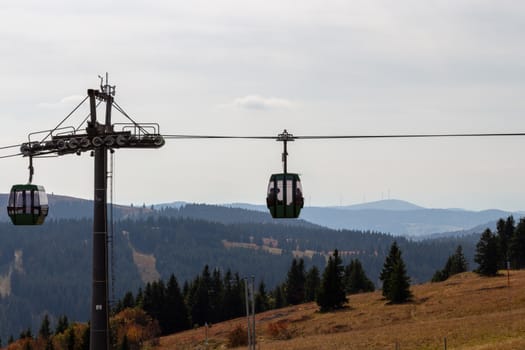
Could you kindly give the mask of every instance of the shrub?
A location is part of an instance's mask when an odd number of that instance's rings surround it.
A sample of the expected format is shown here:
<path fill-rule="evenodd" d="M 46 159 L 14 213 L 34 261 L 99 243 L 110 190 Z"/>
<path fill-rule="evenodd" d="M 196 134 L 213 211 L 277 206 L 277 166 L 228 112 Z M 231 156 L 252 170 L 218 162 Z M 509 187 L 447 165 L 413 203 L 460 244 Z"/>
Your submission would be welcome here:
<path fill-rule="evenodd" d="M 291 339 L 293 336 L 293 332 L 290 328 L 288 323 L 284 321 L 276 321 L 278 322 L 269 323 L 267 327 L 267 330 L 270 337 L 277 340 L 284 340 Z"/>
<path fill-rule="evenodd" d="M 244 329 L 241 325 L 237 325 L 228 335 L 228 345 L 233 348 L 236 347 L 248 345 L 248 337 L 246 329 Z"/>

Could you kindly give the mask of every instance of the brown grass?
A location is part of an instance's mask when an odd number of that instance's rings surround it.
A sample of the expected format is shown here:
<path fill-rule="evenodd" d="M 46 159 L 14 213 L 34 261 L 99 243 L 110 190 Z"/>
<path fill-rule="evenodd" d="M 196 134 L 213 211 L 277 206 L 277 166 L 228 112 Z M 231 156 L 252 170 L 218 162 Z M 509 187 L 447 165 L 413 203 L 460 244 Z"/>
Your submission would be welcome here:
<path fill-rule="evenodd" d="M 471 272 L 455 276 L 445 282 L 413 286 L 414 301 L 401 305 L 387 305 L 380 292 L 368 293 L 350 296 L 349 308 L 338 312 L 330 313 L 319 313 L 317 305 L 312 303 L 257 314 L 257 331 L 258 349 L 292 350 L 297 349 L 395 349 L 398 342 L 400 349 L 444 349 L 444 337 L 447 342 L 447 349 L 496 350 L 525 349 L 525 271 L 511 271 L 509 288 L 506 274 L 492 278 L 482 278 Z M 201 328 L 162 338 L 158 349 L 204 349 L 205 330 Z M 247 319 L 242 318 L 215 325 L 208 330 L 208 349 L 226 349 L 228 333 L 240 324 L 245 325 Z M 290 340 L 275 336 L 276 325 L 291 335 Z"/>

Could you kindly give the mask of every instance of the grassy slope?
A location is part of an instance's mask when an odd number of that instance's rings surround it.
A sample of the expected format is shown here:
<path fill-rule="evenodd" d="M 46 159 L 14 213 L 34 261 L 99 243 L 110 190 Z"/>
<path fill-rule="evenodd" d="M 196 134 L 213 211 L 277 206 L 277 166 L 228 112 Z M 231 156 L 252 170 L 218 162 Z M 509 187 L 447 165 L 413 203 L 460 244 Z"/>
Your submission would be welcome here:
<path fill-rule="evenodd" d="M 320 314 L 315 303 L 311 303 L 257 314 L 257 326 L 258 349 L 394 349 L 397 341 L 400 349 L 444 349 L 444 337 L 447 338 L 448 349 L 490 350 L 525 349 L 525 271 L 511 271 L 509 289 L 506 274 L 493 278 L 482 278 L 472 273 L 461 274 L 441 283 L 413 286 L 414 301 L 403 305 L 386 305 L 379 292 L 350 296 L 349 308 L 340 312 Z M 201 328 L 162 338 L 158 349 L 204 349 L 205 330 Z M 227 334 L 238 324 L 245 326 L 247 320 L 243 318 L 214 325 L 208 331 L 209 349 L 225 348 Z M 270 335 L 268 324 L 282 322 L 291 339 L 279 341 Z"/>

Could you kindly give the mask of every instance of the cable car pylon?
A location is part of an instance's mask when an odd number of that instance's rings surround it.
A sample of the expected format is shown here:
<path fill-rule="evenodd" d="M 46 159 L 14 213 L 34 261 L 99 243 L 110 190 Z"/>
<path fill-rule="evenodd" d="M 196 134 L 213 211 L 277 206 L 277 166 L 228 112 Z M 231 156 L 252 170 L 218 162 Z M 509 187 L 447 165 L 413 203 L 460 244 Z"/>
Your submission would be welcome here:
<path fill-rule="evenodd" d="M 92 289 L 90 343 L 90 350 L 110 350 L 109 312 L 108 259 L 107 185 L 108 151 L 120 148 L 147 148 L 154 149 L 162 147 L 165 143 L 158 124 L 154 123 L 139 124 L 130 119 L 114 101 L 115 87 L 108 84 L 108 77 L 106 73 L 106 84 L 101 77 L 100 90 L 87 89 L 87 97 L 82 103 L 89 99 L 90 111 L 90 118 L 85 129 L 85 133 L 78 133 L 79 128 L 67 127 L 60 127 L 65 119 L 54 129 L 30 134 L 28 142 L 22 144 L 20 148 L 22 155 L 31 158 L 53 154 L 58 155 L 79 154 L 89 151 L 94 158 L 94 197 L 93 216 Z M 112 124 L 112 108 L 116 108 L 132 122 Z M 105 104 L 105 120 L 103 124 L 97 120 L 97 100 Z M 36 141 L 30 138 L 43 133 L 46 135 L 42 140 Z"/>

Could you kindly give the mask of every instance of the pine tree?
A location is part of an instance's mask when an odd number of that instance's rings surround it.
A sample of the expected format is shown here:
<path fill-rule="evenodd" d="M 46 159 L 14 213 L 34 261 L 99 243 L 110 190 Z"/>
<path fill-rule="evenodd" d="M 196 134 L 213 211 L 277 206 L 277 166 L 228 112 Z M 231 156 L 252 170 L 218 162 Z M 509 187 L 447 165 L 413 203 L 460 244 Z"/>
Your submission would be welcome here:
<path fill-rule="evenodd" d="M 324 270 L 320 288 L 316 302 L 320 307 L 321 312 L 323 312 L 343 308 L 348 301 L 345 291 L 343 280 L 344 269 L 342 265 L 342 261 L 338 254 L 338 250 L 335 250 L 333 256 L 330 256 L 327 264 Z"/>
<path fill-rule="evenodd" d="M 177 280 L 172 273 L 166 287 L 166 297 L 164 309 L 168 320 L 165 326 L 165 333 L 168 334 L 187 329 L 190 327 L 189 314 L 178 284 Z"/>
<path fill-rule="evenodd" d="M 69 326 L 69 324 L 67 316 L 63 315 L 64 316 L 60 316 L 58 319 L 57 325 L 55 329 L 55 335 L 61 334 L 62 333 L 66 331 Z"/>
<path fill-rule="evenodd" d="M 395 240 L 390 249 L 389 255 L 386 258 L 381 272 L 379 278 L 383 283 L 382 290 L 382 294 L 387 300 L 390 293 L 390 287 L 389 280 L 393 270 L 393 266 L 400 257 L 401 253 Z"/>
<path fill-rule="evenodd" d="M 208 321 L 213 323 L 218 322 L 224 320 L 224 311 L 223 313 L 224 305 L 223 306 L 224 298 L 224 286 L 223 279 L 221 273 L 219 269 L 214 269 L 211 279 L 211 284 L 209 289 L 211 314 Z"/>
<path fill-rule="evenodd" d="M 519 269 L 525 268 L 525 218 L 521 218 L 511 238 L 509 245 L 509 260 L 510 258 L 512 268 Z"/>
<path fill-rule="evenodd" d="M 514 234 L 515 228 L 515 224 L 513 216 L 509 216 L 506 220 L 502 219 L 498 220 L 497 225 L 497 234 L 499 245 L 500 251 L 500 255 L 502 259 L 500 263 L 500 268 L 506 268 L 506 263 L 510 258 L 510 247 L 512 238 Z"/>
<path fill-rule="evenodd" d="M 231 319 L 243 315 L 244 309 L 244 305 L 243 301 L 244 295 L 244 291 L 242 282 L 238 273 L 232 274 L 231 270 L 227 270 L 224 277 L 224 287 L 223 310 L 223 319 Z"/>
<path fill-rule="evenodd" d="M 122 301 L 122 309 L 128 308 L 132 308 L 136 306 L 136 302 L 132 292 L 127 292 L 124 296 L 123 300 Z"/>
<path fill-rule="evenodd" d="M 345 267 L 344 274 L 344 281 L 345 289 L 346 293 L 351 294 L 374 291 L 375 287 L 373 283 L 366 275 L 361 263 L 358 259 L 352 259 L 350 264 Z"/>
<path fill-rule="evenodd" d="M 407 275 L 406 268 L 402 258 L 393 265 L 392 273 L 389 278 L 390 289 L 390 293 L 388 299 L 392 303 L 396 304 L 398 303 L 402 303 L 409 300 L 412 296 L 410 289 L 410 279 Z"/>
<path fill-rule="evenodd" d="M 479 241 L 476 246 L 475 262 L 480 266 L 476 270 L 476 272 L 482 275 L 489 276 L 494 276 L 497 274 L 501 259 L 500 258 L 500 252 L 497 237 L 492 233 L 490 229 L 486 229 L 481 236 Z"/>
<path fill-rule="evenodd" d="M 42 339 L 48 340 L 51 335 L 50 323 L 49 318 L 47 314 L 45 314 L 44 318 L 43 318 L 39 332 L 39 337 L 44 338 Z"/>
<path fill-rule="evenodd" d="M 255 296 L 255 311 L 256 313 L 263 312 L 269 309 L 268 295 L 266 291 L 266 287 L 263 281 L 261 281 L 258 286 L 258 290 Z"/>
<path fill-rule="evenodd" d="M 451 258 L 451 261 L 449 274 L 450 276 L 461 273 L 466 272 L 468 269 L 468 264 L 465 257 L 463 253 L 462 245 L 458 245 L 454 254 Z"/>
<path fill-rule="evenodd" d="M 161 329 L 162 335 L 170 320 L 168 319 L 172 316 L 166 314 L 165 304 L 166 302 L 166 288 L 164 282 L 161 280 L 159 280 L 151 283 L 147 283 L 143 293 L 142 300 L 142 307 L 144 311 L 154 319 L 158 321 Z"/>
<path fill-rule="evenodd" d="M 401 252 L 395 241 L 391 247 L 390 252 L 386 259 L 380 275 L 380 279 L 383 283 L 383 296 L 392 303 L 401 303 L 409 300 L 412 295 L 410 291 L 410 279 L 407 274 L 406 267 L 401 255 Z"/>
<path fill-rule="evenodd" d="M 439 282 L 444 281 L 453 275 L 464 272 L 468 271 L 468 264 L 463 253 L 462 247 L 460 244 L 456 249 L 455 253 L 448 258 L 444 268 L 441 270 L 436 271 L 432 279 L 432 282 Z"/>
<path fill-rule="evenodd" d="M 206 265 L 203 270 L 202 274 L 194 280 L 190 293 L 190 300 L 189 306 L 191 310 L 191 317 L 193 324 L 202 325 L 210 321 L 211 313 L 210 298 L 211 276 L 208 265 Z"/>
<path fill-rule="evenodd" d="M 76 340 L 75 335 L 75 331 L 73 327 L 70 327 L 67 332 L 66 337 L 66 346 L 67 350 L 74 350 L 75 348 L 75 344 Z"/>
<path fill-rule="evenodd" d="M 315 265 L 310 268 L 306 275 L 305 284 L 305 301 L 308 302 L 315 301 L 321 284 L 320 274 L 318 269 Z"/>
<path fill-rule="evenodd" d="M 296 305 L 304 302 L 305 298 L 305 279 L 306 279 L 304 267 L 304 262 L 302 258 L 298 260 L 294 258 L 291 265 L 287 275 L 287 279 L 285 283 L 286 289 L 286 302 L 290 305 Z"/>
<path fill-rule="evenodd" d="M 286 306 L 286 302 L 284 297 L 283 294 L 283 287 L 282 285 L 278 285 L 274 290 L 272 294 L 273 294 L 274 304 L 273 308 L 278 309 Z"/>

